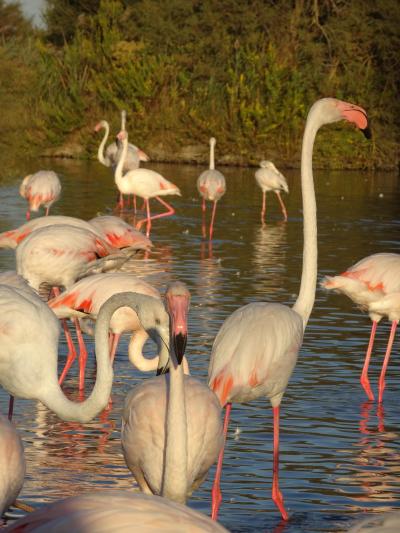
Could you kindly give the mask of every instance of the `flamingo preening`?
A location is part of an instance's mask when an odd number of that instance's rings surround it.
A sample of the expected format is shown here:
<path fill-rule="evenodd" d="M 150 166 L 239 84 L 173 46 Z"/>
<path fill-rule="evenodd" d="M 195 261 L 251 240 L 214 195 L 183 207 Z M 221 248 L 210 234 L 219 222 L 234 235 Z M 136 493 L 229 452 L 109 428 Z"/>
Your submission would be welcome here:
<path fill-rule="evenodd" d="M 202 211 L 203 215 L 202 226 L 202 234 L 204 239 L 206 236 L 205 214 L 206 208 L 206 200 L 213 202 L 213 207 L 209 229 L 209 239 L 212 240 L 214 222 L 215 218 L 217 203 L 226 191 L 226 181 L 224 175 L 219 171 L 215 169 L 214 149 L 215 149 L 216 140 L 213 136 L 210 140 L 210 152 L 209 169 L 202 172 L 197 181 L 197 188 L 202 198 Z"/>
<path fill-rule="evenodd" d="M 362 259 L 338 276 L 327 276 L 321 283 L 322 287 L 347 295 L 362 311 L 367 311 L 372 322 L 370 337 L 360 381 L 369 399 L 374 401 L 374 396 L 369 381 L 368 372 L 377 326 L 380 320 L 386 316 L 392 323 L 391 330 L 381 371 L 379 380 L 378 403 L 382 402 L 385 385 L 385 376 L 395 336 L 396 329 L 400 318 L 400 255 L 393 253 L 377 253 Z"/>
<path fill-rule="evenodd" d="M 51 205 L 58 200 L 61 194 L 61 184 L 58 175 L 53 171 L 45 170 L 41 170 L 24 178 L 19 189 L 20 195 L 28 201 L 28 209 L 26 213 L 26 219 L 29 220 L 31 215 L 31 211 L 37 212 L 42 205 L 46 208 L 46 215 L 48 215 Z"/>
<path fill-rule="evenodd" d="M 218 333 L 213 345 L 209 369 L 209 385 L 217 395 L 222 406 L 226 406 L 224 433 L 226 437 L 232 402 L 247 402 L 260 397 L 267 397 L 272 405 L 274 422 L 272 499 L 278 508 L 283 519 L 287 520 L 288 516 L 279 487 L 278 473 L 279 469 L 279 412 L 282 398 L 296 363 L 305 328 L 314 305 L 317 273 L 317 230 L 316 207 L 312 168 L 312 156 L 314 141 L 318 130 L 322 125 L 335 122 L 343 119 L 353 123 L 368 135 L 369 133 L 366 113 L 361 107 L 332 98 L 324 98 L 315 102 L 308 113 L 302 145 L 301 170 L 304 233 L 303 256 L 303 265 L 299 295 L 292 309 L 277 303 L 256 302 L 246 305 L 236 310 L 225 320 Z M 217 518 L 221 498 L 220 483 L 223 455 L 223 447 L 219 459 L 212 492 L 213 499 L 212 510 L 212 517 Z"/>
<path fill-rule="evenodd" d="M 272 190 L 276 194 L 281 207 L 282 213 L 285 221 L 287 221 L 287 211 L 280 194 L 281 191 L 288 193 L 289 191 L 288 185 L 286 179 L 271 161 L 264 160 L 260 162 L 260 168 L 255 173 L 255 179 L 262 190 L 263 196 L 261 215 L 261 221 L 263 225 L 265 223 L 266 201 L 266 193 Z"/>

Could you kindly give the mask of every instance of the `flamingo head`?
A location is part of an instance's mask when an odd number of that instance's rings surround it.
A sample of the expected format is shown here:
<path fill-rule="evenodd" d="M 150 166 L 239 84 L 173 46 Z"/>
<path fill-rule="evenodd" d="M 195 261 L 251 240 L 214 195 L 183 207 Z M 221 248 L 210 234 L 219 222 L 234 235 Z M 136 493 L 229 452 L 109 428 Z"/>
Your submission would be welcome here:
<path fill-rule="evenodd" d="M 366 138 L 371 138 L 371 132 L 369 128 L 367 114 L 365 110 L 357 105 L 333 98 L 322 98 L 314 103 L 310 110 L 310 114 L 316 115 L 317 120 L 317 125 L 332 123 L 343 119 L 353 124 L 362 131 Z"/>
<path fill-rule="evenodd" d="M 185 351 L 187 340 L 187 320 L 190 302 L 190 294 L 186 285 L 182 282 L 177 281 L 170 284 L 167 289 L 165 296 L 167 310 L 170 317 L 170 335 L 178 363 L 181 364 Z"/>
<path fill-rule="evenodd" d="M 108 125 L 106 121 L 105 120 L 101 120 L 101 121 L 97 123 L 94 129 L 95 132 L 97 132 L 101 130 L 102 129 L 106 129 Z"/>

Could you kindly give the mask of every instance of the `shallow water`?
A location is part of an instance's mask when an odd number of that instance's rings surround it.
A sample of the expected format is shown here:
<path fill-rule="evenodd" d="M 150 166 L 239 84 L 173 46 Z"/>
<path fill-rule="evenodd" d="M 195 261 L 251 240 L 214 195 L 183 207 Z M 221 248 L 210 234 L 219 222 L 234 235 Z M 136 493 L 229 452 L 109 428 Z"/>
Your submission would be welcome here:
<path fill-rule="evenodd" d="M 280 482 L 290 520 L 284 525 L 271 499 L 272 461 L 272 415 L 270 405 L 263 399 L 244 405 L 234 405 L 226 449 L 222 482 L 223 500 L 219 517 L 222 524 L 234 532 L 342 532 L 368 512 L 380 512 L 400 507 L 400 420 L 398 414 L 400 379 L 396 366 L 400 344 L 396 338 L 382 410 L 377 411 L 376 403 L 368 402 L 359 382 L 371 321 L 344 298 L 318 289 L 314 309 L 308 325 L 298 362 L 281 407 L 281 459 Z M 155 221 L 151 232 L 155 250 L 148 257 L 131 262 L 132 269 L 163 291 L 168 280 L 180 279 L 188 283 L 192 296 L 187 353 L 193 375 L 206 379 L 211 344 L 223 321 L 235 308 L 253 301 L 267 300 L 292 305 L 298 292 L 301 269 L 302 227 L 299 171 L 286 171 L 291 193 L 285 197 L 290 221 L 283 223 L 276 199 L 270 194 L 267 200 L 268 222 L 263 228 L 260 223 L 261 193 L 254 181 L 254 169 L 223 168 L 228 188 L 218 207 L 213 247 L 201 239 L 201 213 L 195 183 L 202 167 L 147 164 L 181 187 L 183 198 L 169 197 L 176 210 L 176 216 Z M 63 422 L 36 401 L 16 400 L 14 420 L 23 438 L 27 460 L 27 475 L 20 499 L 33 507 L 94 488 L 121 488 L 135 490 L 136 485 L 123 460 L 120 445 L 120 420 L 124 397 L 131 387 L 150 376 L 134 371 L 127 358 L 127 338 L 123 338 L 116 360 L 111 412 L 86 425 Z M 365 256 L 378 252 L 398 252 L 400 186 L 396 175 L 315 171 L 318 210 L 319 276 L 341 272 Z M 42 161 L 20 162 L 2 172 L 3 184 L 0 190 L 0 232 L 24 223 L 25 201 L 17 194 L 21 176 L 41 168 L 52 168 L 61 174 L 64 195 L 51 212 L 88 219 L 99 213 L 112 213 L 117 193 L 108 170 L 94 162 Z M 389 330 L 387 321 L 379 326 L 370 377 L 375 389 Z M 206 481 L 187 504 L 209 514 L 212 472 Z M 14 251 L 0 250 L 0 269 L 14 268 Z M 76 364 L 65 383 L 66 392 L 76 398 Z M 0 412 L 7 413 L 8 395 L 0 390 Z M 92 356 L 86 390 L 90 391 L 95 375 Z M 59 347 L 61 369 L 67 352 L 63 337 Z M 7 516 L 11 520 L 22 513 L 13 509 Z M 152 354 L 155 347 L 149 342 L 145 352 Z"/>

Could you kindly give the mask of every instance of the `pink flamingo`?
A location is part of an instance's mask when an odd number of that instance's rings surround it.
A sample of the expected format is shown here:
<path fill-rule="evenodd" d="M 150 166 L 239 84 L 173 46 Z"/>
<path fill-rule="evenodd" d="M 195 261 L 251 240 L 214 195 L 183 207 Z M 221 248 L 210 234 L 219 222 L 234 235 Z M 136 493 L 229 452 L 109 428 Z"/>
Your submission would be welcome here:
<path fill-rule="evenodd" d="M 197 188 L 203 199 L 202 204 L 203 221 L 202 228 L 203 238 L 206 238 L 205 216 L 206 206 L 206 200 L 214 203 L 209 229 L 209 239 L 212 240 L 213 228 L 217 203 L 226 191 L 226 183 L 224 175 L 219 171 L 215 169 L 214 155 L 214 151 L 216 140 L 213 136 L 210 140 L 210 156 L 209 169 L 201 173 L 197 181 Z"/>
<path fill-rule="evenodd" d="M 44 506 L 40 509 L 10 524 L 7 530 L 13 532 L 30 531 L 31 533 L 47 531 L 72 531 L 76 533 L 86 533 L 90 531 L 115 532 L 117 527 L 118 533 L 158 533 L 162 531 L 178 533 L 194 532 L 199 533 L 227 533 L 226 529 L 201 513 L 181 504 L 170 501 L 162 497 L 119 490 L 88 492 L 75 496 Z"/>
<path fill-rule="evenodd" d="M 21 440 L 13 424 L 0 414 L 0 510 L 0 521 L 4 511 L 6 511 L 8 507 L 14 503 L 22 487 L 25 475 L 25 460 L 23 448 Z"/>
<path fill-rule="evenodd" d="M 98 149 L 98 160 L 104 165 L 108 167 L 112 167 L 114 172 L 122 152 L 122 148 L 119 144 L 118 139 L 109 145 L 105 150 L 105 145 L 109 136 L 109 125 L 107 121 L 101 120 L 95 127 L 96 132 L 103 128 L 106 131 Z M 123 167 L 123 173 L 139 168 L 141 161 L 149 161 L 150 159 L 146 153 L 136 146 L 130 143 L 129 143 L 127 153 Z M 124 109 L 121 113 L 121 131 L 126 131 L 126 112 Z M 119 205 L 123 210 L 123 196 L 120 192 Z"/>
<path fill-rule="evenodd" d="M 385 356 L 380 375 L 378 400 L 381 404 L 385 385 L 385 376 L 397 327 L 400 317 L 400 255 L 392 253 L 378 253 L 364 258 L 338 276 L 328 276 L 320 283 L 323 287 L 346 295 L 363 310 L 367 311 L 372 322 L 371 332 L 360 381 L 369 399 L 374 400 L 368 376 L 368 372 L 377 326 L 382 317 L 386 316 L 392 321 L 392 325 Z"/>
<path fill-rule="evenodd" d="M 58 296 L 49 300 L 48 305 L 59 318 L 71 318 L 78 312 L 87 313 L 90 318 L 95 320 L 101 307 L 112 295 L 128 291 L 147 295 L 161 300 L 160 292 L 145 281 L 129 273 L 105 273 L 90 276 L 79 281 Z M 111 341 L 111 350 L 110 357 L 113 362 L 121 335 L 128 332 L 133 334 L 128 349 L 128 355 L 132 364 L 141 371 L 155 371 L 159 365 L 159 357 L 150 358 L 144 357 L 142 349 L 149 336 L 142 327 L 134 310 L 126 306 L 118 310 L 113 316 L 110 323 Z M 79 384 L 79 389 L 82 390 L 84 386 L 84 375 L 87 358 L 87 352 L 85 347 L 79 358 L 80 365 Z M 59 381 L 62 383 L 76 356 L 74 352 L 70 353 Z M 174 289 L 174 285 L 170 285 L 166 293 L 167 297 Z M 153 335 L 153 340 L 159 345 L 159 338 Z M 185 371 L 189 373 L 187 361 Z M 160 365 L 164 366 L 165 362 Z"/>
<path fill-rule="evenodd" d="M 286 179 L 271 161 L 264 160 L 260 162 L 260 168 L 255 173 L 255 179 L 262 190 L 263 196 L 261 215 L 261 221 L 263 225 L 265 223 L 266 201 L 266 192 L 271 191 L 275 192 L 281 207 L 282 213 L 285 221 L 287 221 L 287 211 L 280 194 L 282 190 L 288 193 L 289 191 Z"/>
<path fill-rule="evenodd" d="M 115 181 L 120 192 L 124 194 L 134 194 L 144 199 L 147 213 L 147 217 L 139 222 L 136 226 L 138 230 L 145 221 L 147 223 L 146 230 L 146 236 L 149 237 L 151 226 L 151 221 L 166 216 L 173 215 L 175 211 L 172 206 L 160 198 L 161 196 L 172 195 L 176 195 L 181 196 L 179 188 L 169 181 L 164 178 L 161 174 L 149 169 L 140 168 L 130 171 L 123 175 L 122 173 L 123 165 L 127 153 L 128 145 L 128 136 L 126 131 L 121 131 L 117 137 L 122 143 L 123 148 L 121 156 L 115 171 Z M 152 216 L 150 214 L 149 198 L 155 198 L 169 210 L 166 212 Z"/>
<path fill-rule="evenodd" d="M 279 463 L 279 417 L 280 403 L 297 360 L 298 353 L 302 343 L 304 331 L 314 304 L 317 272 L 317 233 L 316 204 L 312 168 L 312 154 L 315 137 L 318 130 L 322 125 L 344 119 L 355 124 L 362 129 L 367 129 L 367 119 L 365 111 L 360 107 L 332 98 L 325 98 L 315 102 L 309 112 L 307 119 L 303 140 L 301 168 L 304 226 L 303 266 L 299 295 L 292 309 L 277 303 L 255 302 L 239 308 L 226 319 L 218 333 L 213 345 L 209 369 L 209 383 L 211 388 L 217 395 L 222 406 L 226 406 L 224 433 L 226 435 L 232 402 L 247 402 L 257 398 L 266 396 L 272 405 L 274 422 L 273 457 L 273 474 L 272 497 L 284 520 L 288 519 L 278 481 Z M 216 519 L 221 500 L 220 481 L 223 456 L 222 448 L 212 491 L 212 517 Z"/>
<path fill-rule="evenodd" d="M 42 204 L 46 209 L 46 215 L 48 215 L 51 205 L 58 200 L 61 194 L 61 184 L 57 174 L 53 171 L 45 170 L 41 170 L 24 178 L 19 189 L 20 195 L 27 200 L 29 205 L 26 214 L 26 219 L 30 220 L 31 211 L 37 212 Z"/>
<path fill-rule="evenodd" d="M 142 322 L 144 329 L 155 329 L 163 341 L 161 345 L 160 361 L 170 358 L 169 375 L 159 375 L 142 383 L 131 390 L 126 399 L 123 414 L 121 441 L 126 464 L 134 476 L 143 492 L 162 496 L 184 504 L 187 498 L 204 480 L 209 469 L 216 460 L 223 441 L 222 426 L 218 399 L 210 389 L 199 381 L 183 373 L 182 363 L 186 342 L 186 319 L 189 303 L 189 295 L 186 287 L 180 283 L 180 289 L 167 297 L 168 314 L 159 300 L 141 295 L 133 295 L 146 323 Z"/>

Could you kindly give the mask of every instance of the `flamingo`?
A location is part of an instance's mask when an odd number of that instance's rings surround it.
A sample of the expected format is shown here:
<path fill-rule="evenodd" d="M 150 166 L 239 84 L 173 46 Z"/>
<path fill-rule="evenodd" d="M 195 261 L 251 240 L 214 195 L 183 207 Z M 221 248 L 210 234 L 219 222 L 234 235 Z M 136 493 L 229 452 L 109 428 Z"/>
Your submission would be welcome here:
<path fill-rule="evenodd" d="M 209 142 L 210 144 L 210 156 L 209 169 L 201 173 L 197 181 L 197 188 L 203 199 L 202 201 L 203 223 L 202 227 L 203 237 L 206 238 L 205 218 L 206 204 L 206 200 L 214 202 L 209 231 L 209 239 L 212 240 L 213 228 L 217 203 L 226 191 L 226 183 L 224 175 L 219 171 L 215 169 L 214 154 L 214 150 L 216 142 L 215 138 L 211 137 Z"/>
<path fill-rule="evenodd" d="M 122 150 L 122 146 L 119 145 L 118 139 L 104 150 L 109 134 L 109 125 L 107 121 L 101 120 L 95 127 L 96 132 L 102 129 L 106 130 L 102 141 L 98 149 L 98 159 L 104 166 L 112 167 L 114 171 L 117 164 L 121 156 Z M 150 159 L 146 153 L 136 146 L 130 143 L 129 143 L 126 157 L 123 168 L 123 173 L 139 168 L 140 164 L 140 161 L 148 161 Z M 121 113 L 121 130 L 126 131 L 126 111 L 122 110 Z M 119 203 L 120 208 L 123 209 L 123 196 L 120 192 Z M 134 198 L 134 200 L 134 206 L 136 203 Z"/>
<path fill-rule="evenodd" d="M 82 403 L 71 402 L 63 393 L 57 379 L 58 342 L 60 330 L 58 318 L 40 298 L 23 290 L 0 284 L 0 337 L 0 385 L 13 396 L 21 398 L 38 400 L 62 419 L 67 421 L 88 422 L 107 406 L 112 386 L 113 372 L 109 357 L 108 340 L 108 328 L 111 317 L 116 308 L 116 303 L 104 305 L 98 316 L 95 335 L 97 370 L 96 382 L 91 395 Z"/>
<path fill-rule="evenodd" d="M 146 232 L 146 236 L 149 237 L 151 226 L 151 221 L 166 216 L 173 215 L 175 211 L 172 206 L 160 198 L 160 196 L 171 195 L 176 195 L 181 196 L 179 188 L 175 185 L 164 178 L 161 174 L 149 169 L 140 168 L 130 171 L 123 175 L 122 170 L 128 147 L 128 135 L 126 131 L 122 131 L 116 136 L 122 142 L 123 148 L 122 153 L 115 171 L 115 181 L 120 192 L 124 194 L 134 194 L 144 199 L 146 207 L 147 217 L 139 222 L 136 226 L 139 230 L 144 222 L 147 222 Z M 155 198 L 163 205 L 167 207 L 168 211 L 154 216 L 150 216 L 149 198 Z"/>
<path fill-rule="evenodd" d="M 294 369 L 306 326 L 314 304 L 317 272 L 317 234 L 316 205 L 312 169 L 312 154 L 315 137 L 318 130 L 322 125 L 344 119 L 355 124 L 361 129 L 367 129 L 367 119 L 365 111 L 360 107 L 332 98 L 323 98 L 314 103 L 308 114 L 303 140 L 301 167 L 304 226 L 303 267 L 299 295 L 292 309 L 277 303 L 254 302 L 235 310 L 225 321 L 216 336 L 212 349 L 209 368 L 209 385 L 217 395 L 222 406 L 226 406 L 224 425 L 225 439 L 233 401 L 239 403 L 266 396 L 272 405 L 274 422 L 273 455 L 273 475 L 272 498 L 279 510 L 283 519 L 287 520 L 288 516 L 279 487 L 279 416 L 280 404 L 291 375 Z M 223 447 L 220 454 L 212 492 L 212 517 L 216 519 L 221 501 L 220 480 L 223 456 Z"/>
<path fill-rule="evenodd" d="M 362 259 L 338 276 L 328 276 L 320 283 L 323 287 L 346 295 L 362 309 L 367 311 L 372 322 L 371 332 L 360 381 L 369 399 L 374 400 L 368 376 L 368 370 L 378 323 L 385 315 L 392 321 L 392 325 L 385 356 L 379 380 L 378 403 L 382 402 L 385 385 L 385 376 L 397 327 L 400 317 L 400 255 L 393 253 L 377 253 Z"/>
<path fill-rule="evenodd" d="M 86 313 L 95 320 L 103 303 L 112 295 L 127 291 L 148 295 L 160 300 L 161 296 L 158 290 L 148 283 L 129 273 L 104 273 L 90 276 L 79 281 L 58 296 L 49 300 L 48 305 L 59 318 L 72 318 L 77 311 Z M 110 323 L 110 330 L 112 334 L 111 360 L 113 361 L 121 334 L 129 332 L 133 333 L 129 346 L 128 355 L 132 364 L 141 371 L 155 371 L 159 365 L 159 357 L 149 359 L 144 356 L 142 351 L 145 343 L 149 336 L 142 327 L 134 310 L 127 308 L 121 308 L 113 316 Z M 84 385 L 84 375 L 87 357 L 87 352 L 85 348 L 80 357 L 79 389 L 82 390 Z M 71 351 L 59 381 L 62 383 L 77 354 Z M 166 294 L 167 296 L 176 289 L 172 283 L 168 288 Z M 159 338 L 153 334 L 153 340 L 159 345 Z M 187 361 L 185 371 L 189 374 Z M 162 366 L 167 363 L 163 362 Z"/>
<path fill-rule="evenodd" d="M 261 221 L 263 225 L 265 223 L 266 201 L 266 192 L 271 191 L 275 192 L 281 207 L 282 213 L 285 221 L 287 221 L 287 211 L 280 194 L 282 190 L 288 193 L 289 191 L 286 179 L 271 161 L 262 160 L 259 165 L 260 167 L 255 173 L 255 178 L 259 186 L 261 187 L 263 195 L 263 200 L 261 214 Z"/>
<path fill-rule="evenodd" d="M 10 532 L 29 531 L 33 533 L 39 533 L 45 531 L 59 532 L 64 531 L 72 531 L 76 533 L 85 533 L 99 531 L 103 533 L 155 533 L 163 532 L 168 533 L 227 533 L 226 529 L 201 513 L 183 505 L 158 496 L 149 495 L 120 490 L 89 492 L 75 496 L 44 506 L 40 509 L 14 522 L 6 529 Z"/>
<path fill-rule="evenodd" d="M 149 250 L 152 245 L 151 241 L 146 236 L 129 224 L 118 217 L 110 216 L 97 216 L 88 221 L 83 220 L 79 218 L 59 215 L 55 216 L 50 215 L 33 219 L 17 228 L 0 233 L 0 248 L 8 248 L 15 249 L 17 245 L 35 230 L 46 226 L 63 225 L 68 225 L 80 228 L 96 234 L 114 248 L 119 248 L 132 247 L 138 249 Z"/>
<path fill-rule="evenodd" d="M 58 176 L 54 171 L 46 170 L 42 170 L 27 176 L 23 179 L 19 189 L 20 195 L 28 201 L 28 209 L 26 213 L 26 219 L 29 220 L 31 215 L 31 211 L 37 212 L 42 204 L 46 209 L 46 215 L 48 215 L 51 205 L 58 200 L 61 194 L 61 184 Z"/>
<path fill-rule="evenodd" d="M 3 513 L 8 507 L 14 503 L 22 487 L 24 479 L 26 466 L 23 448 L 21 440 L 13 424 L 7 420 L 7 418 L 0 414 L 0 521 Z"/>
<path fill-rule="evenodd" d="M 189 303 L 187 290 L 176 292 L 167 299 L 167 307 L 170 318 L 159 300 L 141 295 L 136 303 L 148 322 L 142 324 L 144 328 L 157 330 L 163 342 L 161 349 L 166 355 L 160 354 L 160 359 L 164 360 L 171 345 L 169 371 L 169 375 L 159 375 L 142 383 L 131 390 L 126 399 L 122 419 L 121 442 L 126 463 L 137 481 L 142 491 L 149 494 L 161 495 L 178 502 L 185 503 L 187 498 L 204 480 L 209 469 L 216 460 L 223 441 L 222 426 L 218 399 L 210 389 L 199 381 L 190 376 L 185 376 L 181 365 L 186 342 L 186 316 Z"/>

